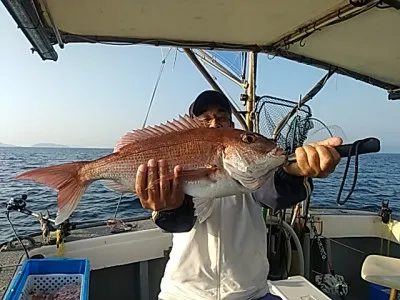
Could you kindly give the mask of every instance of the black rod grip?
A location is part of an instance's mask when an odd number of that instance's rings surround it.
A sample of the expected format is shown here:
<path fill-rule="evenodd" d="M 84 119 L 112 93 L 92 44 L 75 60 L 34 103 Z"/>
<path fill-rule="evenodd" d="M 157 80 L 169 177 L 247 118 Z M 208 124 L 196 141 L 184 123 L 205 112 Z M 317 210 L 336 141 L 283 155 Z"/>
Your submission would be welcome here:
<path fill-rule="evenodd" d="M 350 156 L 354 156 L 356 151 L 356 144 L 360 144 L 358 146 L 358 154 L 360 154 L 375 153 L 380 151 L 380 143 L 379 139 L 373 137 L 369 137 L 364 139 L 355 141 L 353 144 L 346 144 L 335 147 L 335 148 L 339 153 L 341 157 L 348 157 L 350 149 L 351 149 L 351 151 Z"/>
<path fill-rule="evenodd" d="M 380 150 L 380 143 L 379 139 L 373 137 L 369 137 L 361 140 L 358 140 L 351 144 L 346 144 L 335 147 L 336 151 L 337 150 L 341 157 L 348 157 L 350 149 L 351 149 L 350 157 L 355 155 L 356 148 L 356 144 L 358 144 L 358 154 L 363 154 L 379 152 Z M 287 158 L 287 162 L 285 163 L 291 163 L 296 162 L 296 156 L 293 152 L 293 154 L 290 154 Z"/>

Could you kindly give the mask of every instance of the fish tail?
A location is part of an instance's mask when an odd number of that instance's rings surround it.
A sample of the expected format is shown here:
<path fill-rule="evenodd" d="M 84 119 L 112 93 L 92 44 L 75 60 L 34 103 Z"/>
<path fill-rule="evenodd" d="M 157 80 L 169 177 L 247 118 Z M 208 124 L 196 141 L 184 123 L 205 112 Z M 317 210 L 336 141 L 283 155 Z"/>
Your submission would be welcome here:
<path fill-rule="evenodd" d="M 83 166 L 90 162 L 82 161 L 84 162 L 76 162 L 53 166 L 40 168 L 28 171 L 21 174 L 16 177 L 17 180 L 31 180 L 48 186 L 58 190 L 58 197 L 57 201 L 58 205 L 58 213 L 55 221 L 57 225 L 65 221 L 77 207 L 81 199 L 91 182 L 87 180 L 83 180 L 79 173 Z"/>

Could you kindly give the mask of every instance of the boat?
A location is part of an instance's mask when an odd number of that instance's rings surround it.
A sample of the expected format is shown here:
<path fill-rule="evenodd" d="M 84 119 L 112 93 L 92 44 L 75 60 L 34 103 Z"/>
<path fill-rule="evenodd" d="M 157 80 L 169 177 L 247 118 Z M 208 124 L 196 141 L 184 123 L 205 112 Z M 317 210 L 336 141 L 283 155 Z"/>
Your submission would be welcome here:
<path fill-rule="evenodd" d="M 285 143 L 286 150 L 291 151 L 304 142 L 304 135 L 297 129 L 302 128 L 306 134 L 313 121 L 307 103 L 335 72 L 386 90 L 391 101 L 400 99 L 400 42 L 396 28 L 400 23 L 400 0 L 350 0 L 300 1 L 290 0 L 285 2 L 224 0 L 184 1 L 175 0 L 163 1 L 107 1 L 91 0 L 69 1 L 41 0 L 2 0 L 3 4 L 31 45 L 33 51 L 44 61 L 57 61 L 59 53 L 71 43 L 96 43 L 118 45 L 148 45 L 181 48 L 214 89 L 224 92 L 205 68 L 210 65 L 243 87 L 243 112 L 232 105 L 235 117 L 243 128 L 270 134 L 278 141 Z M 387 202 L 382 202 L 380 210 L 370 211 L 340 207 L 346 202 L 338 200 L 338 206 L 333 208 L 314 207 L 311 195 L 301 203 L 286 211 L 265 210 L 271 271 L 268 276 L 271 291 L 286 299 L 397 299 L 400 279 L 400 222 Z M 138 218 L 82 224 L 64 223 L 58 228 L 51 228 L 51 219 L 35 213 L 26 207 L 26 194 L 7 202 L 7 208 L 38 217 L 44 229 L 36 235 L 22 237 L 24 248 L 17 239 L 3 245 L 0 257 L 1 285 L 5 287 L 0 293 L 3 297 L 27 258 L 50 258 L 54 257 L 85 258 L 90 262 L 90 299 L 110 299 L 118 295 L 118 299 L 157 299 L 160 283 L 172 244 L 172 234 L 163 232 L 153 224 L 150 215 Z M 326 74 L 307 95 L 296 101 L 269 96 L 259 97 L 256 92 L 257 60 L 260 55 L 275 56 L 327 70 Z M 239 53 L 246 70 L 240 78 L 215 58 L 220 53 Z M 261 126 L 267 105 L 285 108 L 286 115 L 271 128 Z M 302 120 L 303 127 L 294 124 Z"/>

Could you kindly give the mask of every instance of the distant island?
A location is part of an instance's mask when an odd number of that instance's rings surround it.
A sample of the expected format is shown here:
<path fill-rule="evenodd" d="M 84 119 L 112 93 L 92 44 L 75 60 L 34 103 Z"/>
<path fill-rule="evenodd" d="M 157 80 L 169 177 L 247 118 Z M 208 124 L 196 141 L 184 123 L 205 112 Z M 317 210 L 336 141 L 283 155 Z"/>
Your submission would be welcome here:
<path fill-rule="evenodd" d="M 17 147 L 15 146 L 10 144 L 0 143 L 0 147 Z"/>
<path fill-rule="evenodd" d="M 33 145 L 30 147 L 46 148 L 70 148 L 69 146 L 60 144 L 48 143 L 38 143 Z"/>
<path fill-rule="evenodd" d="M 103 149 L 103 148 L 107 149 L 111 149 L 114 147 L 94 147 L 78 145 L 68 145 L 52 143 L 38 143 L 31 145 L 22 145 L 24 146 L 2 143 L 0 141 L 0 148 L 22 148 L 70 148 L 74 148 L 81 149 L 85 148 L 90 149 L 90 148 L 97 149 Z"/>

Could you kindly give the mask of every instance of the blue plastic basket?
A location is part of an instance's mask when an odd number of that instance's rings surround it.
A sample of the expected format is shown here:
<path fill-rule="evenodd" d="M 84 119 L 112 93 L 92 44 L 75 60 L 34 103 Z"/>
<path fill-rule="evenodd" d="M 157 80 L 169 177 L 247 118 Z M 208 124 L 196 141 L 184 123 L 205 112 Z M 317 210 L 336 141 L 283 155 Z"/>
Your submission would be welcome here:
<path fill-rule="evenodd" d="M 77 284 L 79 286 L 75 288 L 80 290 L 80 297 L 75 299 L 83 300 L 87 300 L 89 295 L 89 286 L 90 274 L 89 261 L 85 259 L 58 258 L 30 259 L 25 261 L 11 283 L 3 300 L 27 300 L 32 298 L 31 293 L 35 292 L 54 293 L 59 292 L 62 288 L 66 289 L 66 285 Z"/>
<path fill-rule="evenodd" d="M 385 300 L 389 299 L 391 289 L 380 285 L 374 284 L 370 283 L 372 284 L 369 284 L 369 299 L 372 300 Z M 399 296 L 395 299 L 400 299 L 400 294 Z"/>

